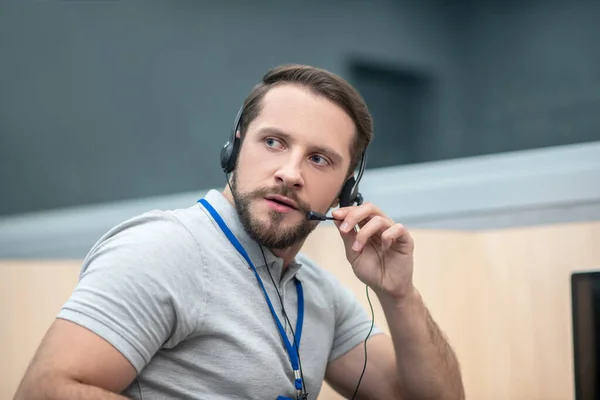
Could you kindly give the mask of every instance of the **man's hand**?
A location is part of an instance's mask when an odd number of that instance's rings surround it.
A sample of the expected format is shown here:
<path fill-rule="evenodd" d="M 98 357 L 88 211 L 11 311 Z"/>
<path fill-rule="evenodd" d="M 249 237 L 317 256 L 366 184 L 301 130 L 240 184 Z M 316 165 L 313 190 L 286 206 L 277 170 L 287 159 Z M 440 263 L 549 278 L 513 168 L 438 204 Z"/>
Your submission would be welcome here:
<path fill-rule="evenodd" d="M 346 256 L 358 278 L 373 289 L 377 294 L 397 300 L 405 298 L 413 293 L 413 255 L 414 245 L 413 240 L 407 230 L 400 224 L 395 222 L 388 217 L 378 208 L 370 203 L 365 203 L 359 206 L 346 207 L 335 210 L 332 215 L 336 218 L 335 223 L 344 241 Z M 357 233 L 354 228 L 357 224 L 360 228 Z"/>
<path fill-rule="evenodd" d="M 398 392 L 388 397 L 407 399 L 465 399 L 459 364 L 453 351 L 439 328 L 429 313 L 413 283 L 413 262 L 414 242 L 405 228 L 392 220 L 372 204 L 366 203 L 359 206 L 345 207 L 334 211 L 335 223 L 344 241 L 346 256 L 358 278 L 374 290 L 379 299 L 389 327 L 393 343 L 380 341 L 377 359 L 370 361 L 370 368 L 381 370 L 392 364 L 384 354 L 395 354 L 396 368 L 394 379 L 377 374 L 369 379 L 368 386 L 398 388 Z M 351 351 L 339 365 L 354 364 L 352 368 L 356 368 L 357 361 L 352 359 Z M 355 231 L 355 225 L 361 228 Z M 344 370 L 353 370 L 348 366 Z"/>

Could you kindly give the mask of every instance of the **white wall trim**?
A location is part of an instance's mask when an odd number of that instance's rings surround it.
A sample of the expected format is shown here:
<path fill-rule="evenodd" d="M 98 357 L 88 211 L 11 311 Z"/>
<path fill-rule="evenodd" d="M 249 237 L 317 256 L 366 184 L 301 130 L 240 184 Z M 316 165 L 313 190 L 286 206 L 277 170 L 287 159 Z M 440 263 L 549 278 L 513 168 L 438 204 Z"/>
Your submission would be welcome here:
<path fill-rule="evenodd" d="M 361 188 L 365 199 L 376 204 L 391 217 L 408 225 L 445 228 L 496 227 L 502 225 L 497 216 L 509 214 L 518 215 L 528 210 L 534 210 L 536 217 L 522 219 L 524 223 L 535 223 L 537 218 L 542 222 L 562 222 L 565 218 L 563 213 L 581 206 L 585 212 L 574 212 L 575 219 L 600 219 L 600 142 L 474 157 L 366 171 Z M 123 220 L 152 209 L 170 209 L 190 206 L 207 191 L 203 190 L 178 194 L 18 215 L 0 218 L 0 258 L 45 257 L 83 257 L 91 245 L 106 231 Z M 554 211 L 542 218 L 538 216 L 545 209 Z"/>
<path fill-rule="evenodd" d="M 365 176 L 364 192 L 366 198 L 373 198 L 381 208 L 395 218 L 414 222 L 457 215 L 489 213 L 513 209 L 553 206 L 564 204 L 586 203 L 600 201 L 600 142 L 567 146 L 474 157 L 379 170 Z"/>

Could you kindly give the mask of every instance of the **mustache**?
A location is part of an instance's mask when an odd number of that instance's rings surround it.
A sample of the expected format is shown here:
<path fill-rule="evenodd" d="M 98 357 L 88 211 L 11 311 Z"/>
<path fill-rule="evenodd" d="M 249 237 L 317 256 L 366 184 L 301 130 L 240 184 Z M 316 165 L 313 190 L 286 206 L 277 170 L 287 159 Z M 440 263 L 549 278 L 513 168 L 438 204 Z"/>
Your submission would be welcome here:
<path fill-rule="evenodd" d="M 258 189 L 252 192 L 251 197 L 256 198 L 263 198 L 268 195 L 277 195 L 284 196 L 295 202 L 296 205 L 299 211 L 306 212 L 310 211 L 311 209 L 310 205 L 298 198 L 294 190 L 286 186 L 279 186 L 275 187 L 265 188 Z"/>

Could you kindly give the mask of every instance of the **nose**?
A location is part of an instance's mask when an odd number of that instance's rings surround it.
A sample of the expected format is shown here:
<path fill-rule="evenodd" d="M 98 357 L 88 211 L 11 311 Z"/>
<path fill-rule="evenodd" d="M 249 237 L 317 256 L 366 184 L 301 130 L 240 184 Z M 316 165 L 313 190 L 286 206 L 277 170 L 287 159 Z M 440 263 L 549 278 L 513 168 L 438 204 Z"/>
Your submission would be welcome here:
<path fill-rule="evenodd" d="M 302 188 L 304 184 L 301 168 L 301 162 L 291 158 L 275 172 L 275 178 L 278 184 L 286 186 L 291 188 L 298 189 Z"/>

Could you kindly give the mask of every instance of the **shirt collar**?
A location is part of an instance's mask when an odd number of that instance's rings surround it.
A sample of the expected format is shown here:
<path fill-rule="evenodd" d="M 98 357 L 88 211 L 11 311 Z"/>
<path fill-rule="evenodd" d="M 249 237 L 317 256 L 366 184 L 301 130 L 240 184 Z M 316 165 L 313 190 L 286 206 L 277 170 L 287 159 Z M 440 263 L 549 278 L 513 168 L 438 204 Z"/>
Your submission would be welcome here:
<path fill-rule="evenodd" d="M 268 249 L 263 246 L 261 251 L 261 246 L 251 238 L 244 228 L 240 220 L 236 209 L 220 191 L 213 189 L 207 192 L 204 198 L 217 212 L 240 243 L 244 248 L 256 268 L 265 267 L 265 258 L 268 266 L 278 269 L 280 277 L 283 263 L 283 259 L 275 255 Z M 302 265 L 294 259 L 288 266 L 286 270 L 285 277 L 293 277 Z M 215 226 L 217 230 L 222 231 L 215 221 Z M 207 215 L 212 219 L 210 213 L 206 210 Z M 232 245 L 232 251 L 237 251 Z M 204 208 L 200 203 L 199 205 L 203 210 Z M 228 240 L 225 236 L 223 240 Z"/>

